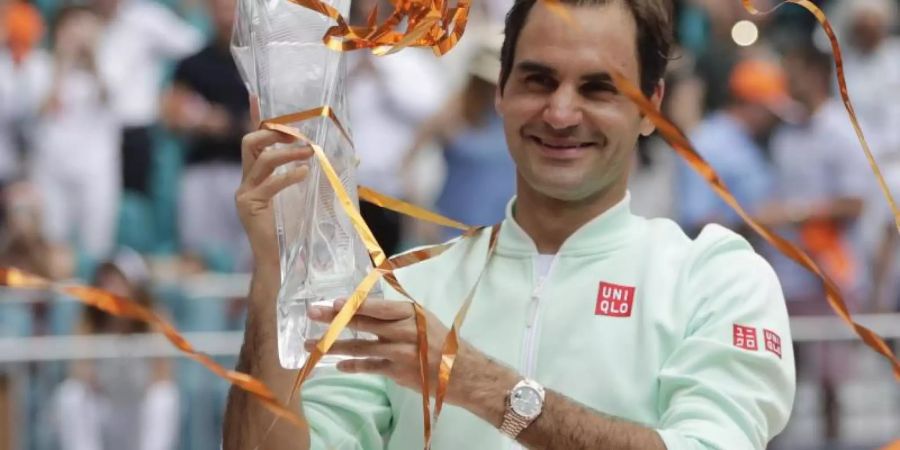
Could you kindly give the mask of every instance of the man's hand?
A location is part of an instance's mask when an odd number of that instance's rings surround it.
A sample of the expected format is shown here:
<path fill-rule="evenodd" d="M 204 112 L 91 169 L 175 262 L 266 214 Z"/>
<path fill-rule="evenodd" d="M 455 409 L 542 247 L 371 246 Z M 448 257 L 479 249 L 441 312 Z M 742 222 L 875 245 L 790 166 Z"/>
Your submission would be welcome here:
<path fill-rule="evenodd" d="M 294 138 L 272 131 L 256 131 L 245 136 L 242 145 L 243 178 L 236 194 L 237 209 L 253 250 L 255 266 L 251 285 L 244 341 L 236 369 L 260 379 L 277 395 L 287 397 L 297 372 L 283 369 L 278 362 L 277 334 L 273 322 L 276 315 L 276 298 L 280 284 L 279 255 L 276 237 L 272 201 L 276 193 L 306 178 L 308 168 L 295 165 L 313 155 L 309 148 L 283 146 L 268 148 L 276 143 L 287 144 L 293 142 Z M 274 416 L 259 403 L 251 400 L 249 394 L 233 386 L 228 399 L 223 430 L 223 449 L 245 450 L 260 445 L 264 436 L 268 436 L 265 446 L 266 450 L 304 450 L 309 448 L 309 431 L 297 428 L 286 421 L 279 421 L 273 426 Z M 257 99 L 250 98 L 252 123 L 258 123 Z M 274 175 L 276 168 L 285 164 L 295 164 L 289 169 Z M 302 408 L 297 411 L 302 415 Z"/>
<path fill-rule="evenodd" d="M 370 298 L 361 306 L 350 325 L 351 329 L 375 334 L 379 340 L 345 340 L 335 342 L 329 353 L 359 358 L 340 362 L 337 367 L 341 371 L 351 373 L 371 373 L 386 376 L 402 386 L 421 392 L 415 316 L 412 304 L 405 302 Z M 548 389 L 543 412 L 518 438 L 519 442 L 531 449 L 584 449 L 601 447 L 615 449 L 666 449 L 659 436 L 653 429 L 591 411 L 568 398 Z M 464 408 L 498 429 L 502 425 L 508 391 L 522 378 L 517 372 L 492 360 L 469 344 L 461 340 L 445 402 Z M 430 386 L 434 395 L 442 345 L 449 330 L 436 317 L 426 311 L 428 343 Z M 331 322 L 345 302 L 337 301 L 332 308 L 322 307 L 310 309 L 310 318 L 320 322 Z M 306 342 L 306 348 L 311 351 L 317 342 Z"/>
<path fill-rule="evenodd" d="M 408 302 L 369 298 L 359 309 L 349 326 L 353 330 L 375 334 L 379 340 L 365 340 L 361 339 L 335 341 L 328 354 L 338 354 L 360 358 L 342 361 L 336 366 L 339 370 L 349 373 L 372 373 L 384 375 L 392 379 L 400 385 L 421 392 L 416 321 L 413 305 Z M 436 383 L 442 344 L 449 331 L 439 320 L 426 311 L 427 332 L 429 349 L 428 353 L 430 384 L 433 394 Z M 317 321 L 327 323 L 331 322 L 346 302 L 342 300 L 334 303 L 333 308 L 323 307 L 313 307 L 310 311 L 310 318 Z M 311 351 L 318 341 L 306 341 L 306 348 Z"/>
<path fill-rule="evenodd" d="M 273 175 L 276 168 L 285 164 L 308 160 L 313 153 L 309 147 L 279 147 L 267 148 L 275 144 L 287 144 L 296 141 L 293 137 L 267 130 L 262 130 L 245 135 L 242 144 L 243 179 L 235 195 L 238 213 L 249 239 L 257 267 L 277 268 L 279 263 L 277 243 L 275 234 L 274 211 L 272 200 L 277 193 L 286 188 L 305 179 L 309 168 L 305 165 L 295 165 L 288 170 Z"/>
<path fill-rule="evenodd" d="M 413 306 L 408 302 L 369 298 L 360 308 L 349 325 L 351 329 L 376 335 L 379 340 L 343 340 L 335 342 L 328 353 L 350 356 L 355 358 L 338 363 L 337 368 L 346 373 L 371 373 L 386 376 L 402 386 L 421 393 L 416 321 Z M 486 390 L 485 382 L 502 393 L 512 387 L 520 378 L 514 371 L 492 361 L 472 346 L 461 340 L 445 402 L 469 408 L 480 407 L 478 396 Z M 435 394 L 443 343 L 450 330 L 426 309 L 430 396 Z M 332 308 L 318 307 L 311 309 L 309 318 L 328 324 L 343 307 L 344 301 L 337 301 Z M 310 352 L 317 342 L 307 340 L 306 347 Z M 502 395 L 496 402 L 502 411 L 503 400 Z"/>

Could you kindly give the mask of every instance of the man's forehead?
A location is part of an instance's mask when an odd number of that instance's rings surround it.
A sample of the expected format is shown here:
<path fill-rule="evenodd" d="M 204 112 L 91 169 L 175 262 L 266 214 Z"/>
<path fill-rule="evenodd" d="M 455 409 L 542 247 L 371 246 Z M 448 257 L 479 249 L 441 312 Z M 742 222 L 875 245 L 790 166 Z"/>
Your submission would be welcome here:
<path fill-rule="evenodd" d="M 591 72 L 618 70 L 628 73 L 636 69 L 638 64 L 636 46 L 636 26 L 632 15 L 625 5 L 617 1 L 599 4 L 561 5 L 568 14 L 549 8 L 539 1 L 535 5 L 525 23 L 517 43 L 516 54 L 516 65 L 525 60 L 544 65 L 556 70 L 570 69 Z"/>

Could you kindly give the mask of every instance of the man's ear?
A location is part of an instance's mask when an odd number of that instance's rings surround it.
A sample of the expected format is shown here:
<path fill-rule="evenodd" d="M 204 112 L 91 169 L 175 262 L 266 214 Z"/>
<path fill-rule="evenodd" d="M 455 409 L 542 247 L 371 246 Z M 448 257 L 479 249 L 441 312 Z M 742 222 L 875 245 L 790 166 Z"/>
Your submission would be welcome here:
<path fill-rule="evenodd" d="M 653 93 L 649 99 L 650 101 L 657 110 L 660 110 L 665 93 L 665 81 L 661 78 L 655 88 Z M 647 115 L 643 115 L 641 120 L 640 133 L 643 136 L 648 136 L 654 132 L 656 127 Z"/>

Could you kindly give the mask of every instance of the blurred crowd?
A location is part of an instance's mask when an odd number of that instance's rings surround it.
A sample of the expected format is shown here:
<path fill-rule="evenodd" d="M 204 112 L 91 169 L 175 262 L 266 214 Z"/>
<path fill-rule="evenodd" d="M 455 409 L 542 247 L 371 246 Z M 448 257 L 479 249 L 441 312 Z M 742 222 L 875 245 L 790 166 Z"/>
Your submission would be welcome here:
<path fill-rule="evenodd" d="M 241 178 L 240 137 L 252 129 L 247 92 L 229 49 L 236 0 L 188 0 L 180 3 L 145 0 L 87 0 L 83 2 L 0 0 L 0 265 L 18 267 L 55 280 L 81 279 L 152 305 L 179 323 L 190 322 L 173 302 L 154 302 L 154 281 L 167 276 L 212 272 L 248 272 L 252 265 L 232 198 Z M 762 17 L 751 17 L 737 0 L 684 0 L 675 2 L 678 48 L 670 64 L 663 113 L 682 129 L 750 214 L 799 245 L 839 284 L 853 312 L 894 312 L 900 304 L 900 244 L 892 216 L 840 98 L 830 43 L 813 17 L 800 7 L 788 6 Z M 515 169 L 506 151 L 502 123 L 493 106 L 499 68 L 502 20 L 512 0 L 475 1 L 469 31 L 456 49 L 438 60 L 427 50 L 410 49 L 384 58 L 357 51 L 348 55 L 347 91 L 351 132 L 360 161 L 358 181 L 381 192 L 413 201 L 471 225 L 499 222 L 515 187 Z M 164 360 L 139 365 L 104 362 L 74 364 L 64 369 L 51 397 L 56 415 L 78 419 L 53 422 L 61 448 L 76 450 L 138 448 L 123 443 L 142 435 L 139 449 L 177 449 L 180 403 L 171 365 Z M 821 0 L 840 40 L 849 91 L 870 147 L 893 196 L 900 198 L 900 45 L 897 0 Z M 745 234 L 778 271 L 792 315 L 829 313 L 821 283 L 760 239 L 658 135 L 642 141 L 635 153 L 630 191 L 632 208 L 641 215 L 671 217 L 693 235 L 708 223 L 718 223 Z M 0 312 L 0 335 L 135 333 L 145 329 L 85 307 L 59 316 L 38 303 L 19 316 Z M 824 433 L 837 439 L 840 428 L 836 386 L 848 375 L 852 354 L 839 344 L 814 346 L 798 354 L 800 366 L 822 382 Z M 364 203 L 360 210 L 388 253 L 453 237 L 452 231 L 414 222 Z M 379 0 L 353 0 L 353 20 L 362 21 Z M 214 329 L 235 322 L 233 305 L 222 301 Z M 777 2 L 756 0 L 760 10 Z"/>

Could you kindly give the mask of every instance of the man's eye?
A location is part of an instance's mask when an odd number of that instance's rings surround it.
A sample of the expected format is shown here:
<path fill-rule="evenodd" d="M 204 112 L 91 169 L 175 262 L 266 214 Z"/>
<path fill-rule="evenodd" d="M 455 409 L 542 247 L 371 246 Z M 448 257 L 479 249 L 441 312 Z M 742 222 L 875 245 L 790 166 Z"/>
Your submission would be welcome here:
<path fill-rule="evenodd" d="M 614 94 L 618 92 L 615 86 L 609 83 L 593 82 L 584 84 L 581 89 L 582 93 L 587 96 L 594 95 L 605 94 L 609 93 Z"/>
<path fill-rule="evenodd" d="M 538 74 L 528 75 L 525 79 L 525 83 L 530 87 L 546 89 L 553 89 L 555 86 L 555 81 L 553 78 L 546 75 Z"/>

